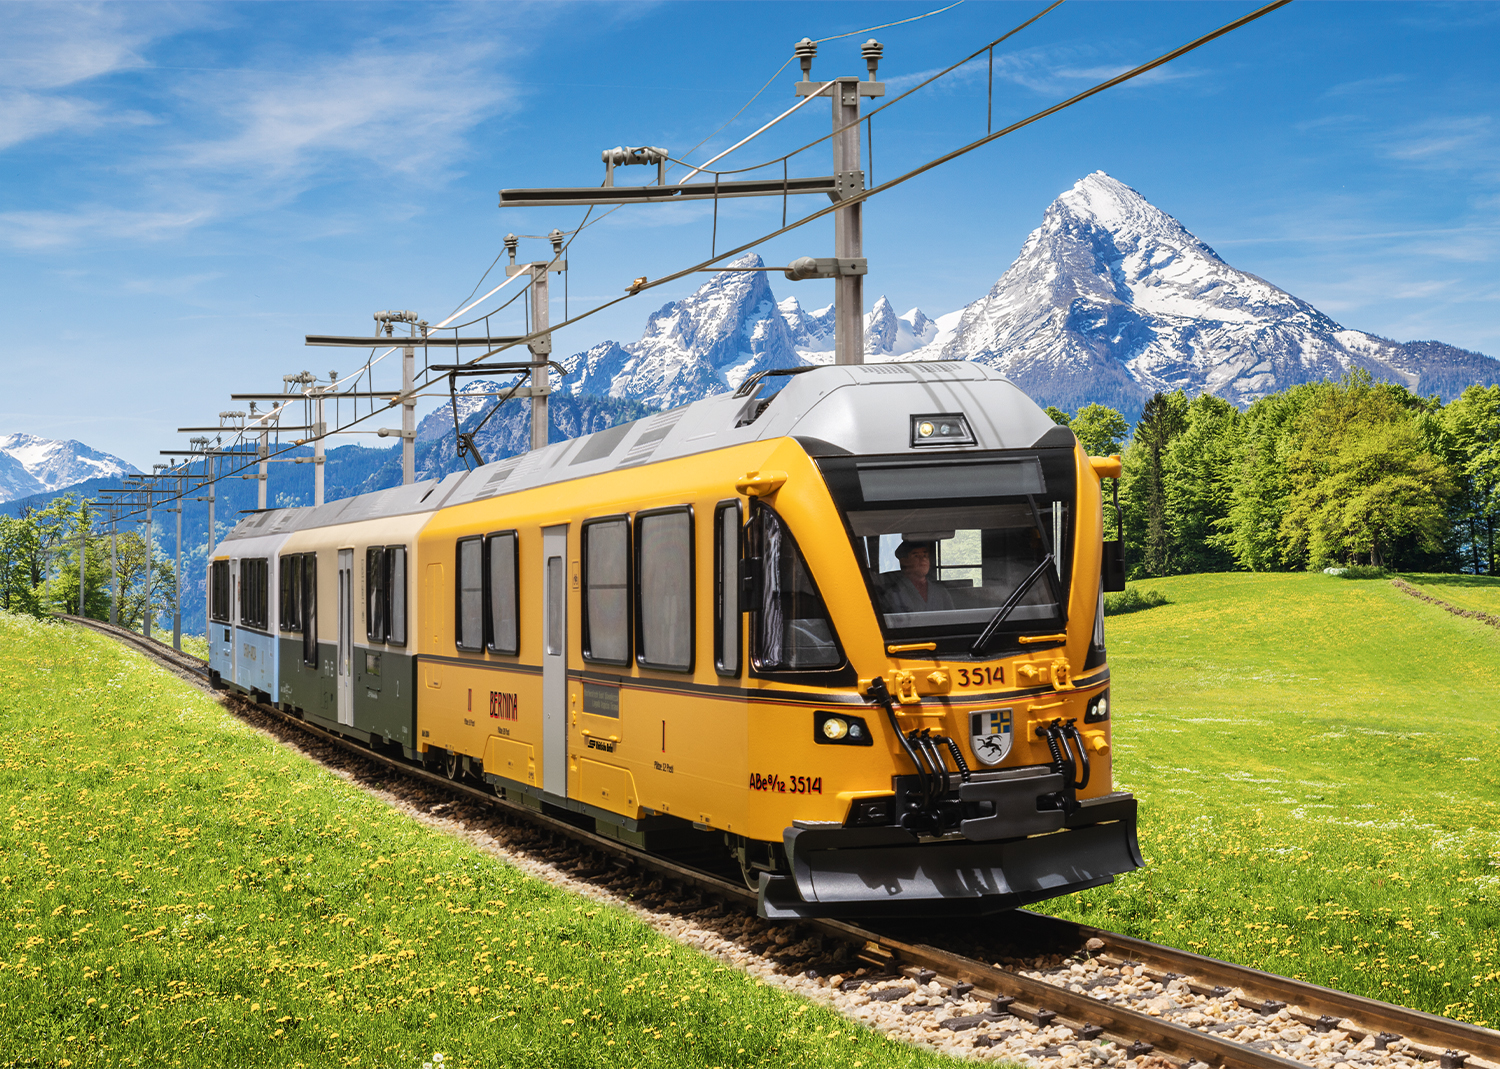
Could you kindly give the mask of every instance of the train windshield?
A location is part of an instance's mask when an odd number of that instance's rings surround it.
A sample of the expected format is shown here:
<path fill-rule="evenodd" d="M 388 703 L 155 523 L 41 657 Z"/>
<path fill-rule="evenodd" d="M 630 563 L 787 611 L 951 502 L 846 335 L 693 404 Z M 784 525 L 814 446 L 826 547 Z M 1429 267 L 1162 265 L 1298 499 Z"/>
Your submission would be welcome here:
<path fill-rule="evenodd" d="M 1017 635 L 1062 629 L 1065 620 L 1072 538 L 1071 511 L 1075 480 L 1072 452 L 1065 449 L 946 458 L 826 458 L 820 462 L 841 511 L 885 638 L 889 641 L 937 641 L 941 653 L 964 653 L 1004 609 L 987 651 L 1014 644 Z"/>

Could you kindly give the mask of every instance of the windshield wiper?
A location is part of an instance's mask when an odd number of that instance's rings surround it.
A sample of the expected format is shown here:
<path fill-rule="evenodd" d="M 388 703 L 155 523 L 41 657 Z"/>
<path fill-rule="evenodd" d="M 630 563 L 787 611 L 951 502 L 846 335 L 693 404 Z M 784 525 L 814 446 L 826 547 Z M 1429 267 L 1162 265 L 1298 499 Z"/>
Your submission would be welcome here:
<path fill-rule="evenodd" d="M 979 655 L 1001 625 L 1033 585 L 1053 564 L 1054 556 L 1049 552 L 1038 566 L 1031 572 L 993 616 L 971 647 L 970 655 Z"/>

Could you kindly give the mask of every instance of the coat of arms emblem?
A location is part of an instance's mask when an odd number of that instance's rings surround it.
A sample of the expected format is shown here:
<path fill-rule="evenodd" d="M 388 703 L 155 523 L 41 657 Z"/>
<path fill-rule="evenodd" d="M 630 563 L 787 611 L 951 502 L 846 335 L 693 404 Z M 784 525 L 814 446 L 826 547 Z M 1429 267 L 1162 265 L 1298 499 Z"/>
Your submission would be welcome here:
<path fill-rule="evenodd" d="M 1007 708 L 989 711 L 971 713 L 971 750 L 980 763 L 990 766 L 997 765 L 1009 754 L 1013 739 L 1013 709 Z"/>

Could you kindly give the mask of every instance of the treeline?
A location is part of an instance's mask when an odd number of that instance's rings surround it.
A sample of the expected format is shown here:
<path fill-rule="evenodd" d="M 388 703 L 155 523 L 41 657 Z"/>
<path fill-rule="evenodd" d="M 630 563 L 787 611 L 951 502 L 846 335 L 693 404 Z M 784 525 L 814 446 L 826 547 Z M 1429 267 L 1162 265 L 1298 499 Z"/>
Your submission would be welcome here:
<path fill-rule="evenodd" d="M 45 508 L 24 508 L 19 516 L 0 516 L 0 610 L 41 617 L 54 612 L 84 615 L 94 619 L 109 620 L 112 589 L 111 539 L 107 530 L 93 530 L 101 515 L 90 501 L 80 502 L 71 493 L 53 499 Z M 118 533 L 114 554 L 119 580 L 118 622 L 127 628 L 140 629 L 148 611 L 154 612 L 153 623 L 171 610 L 174 585 L 173 564 L 156 547 L 149 547 L 142 532 L 131 530 Z M 84 595 L 80 614 L 79 583 L 79 549 L 84 553 Z"/>
<path fill-rule="evenodd" d="M 1072 428 L 1091 455 L 1123 454 L 1119 497 L 1131 577 L 1233 570 L 1300 570 L 1358 563 L 1403 570 L 1497 574 L 1496 527 L 1500 519 L 1500 386 L 1471 387 L 1448 405 L 1358 371 L 1342 381 L 1299 385 L 1256 402 L 1243 412 L 1215 396 L 1158 393 L 1148 401 L 1133 432 L 1119 412 L 1099 405 L 1087 405 L 1072 416 L 1050 407 L 1052 419 Z"/>

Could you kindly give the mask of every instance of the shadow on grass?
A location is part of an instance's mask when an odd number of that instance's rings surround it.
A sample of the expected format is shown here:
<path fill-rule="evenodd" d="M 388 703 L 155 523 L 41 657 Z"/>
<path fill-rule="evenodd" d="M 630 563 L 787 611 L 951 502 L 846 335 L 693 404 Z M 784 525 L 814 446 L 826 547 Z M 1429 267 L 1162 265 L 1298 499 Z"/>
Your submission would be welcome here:
<path fill-rule="evenodd" d="M 1406 573 L 1391 573 L 1411 584 L 1418 586 L 1439 586 L 1478 589 L 1493 590 L 1500 589 L 1500 576 L 1488 576 L 1456 574 Z"/>

